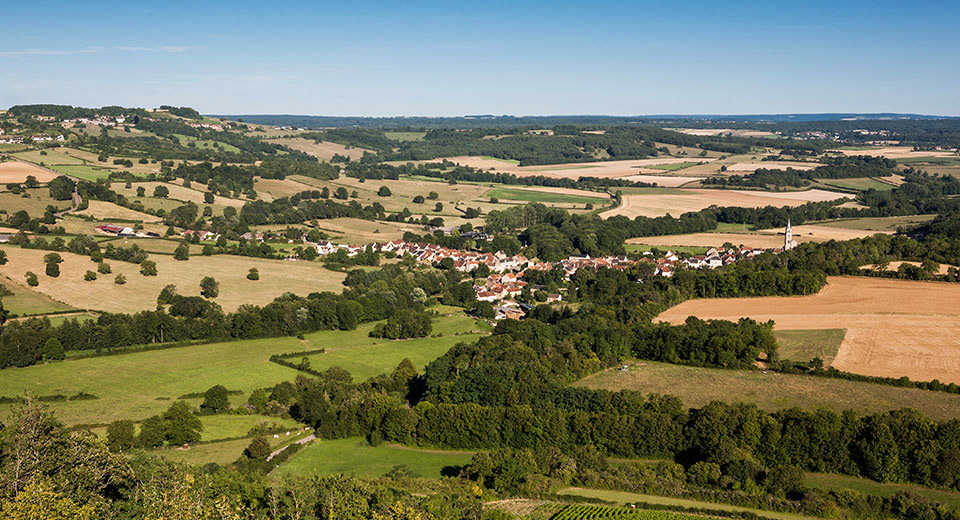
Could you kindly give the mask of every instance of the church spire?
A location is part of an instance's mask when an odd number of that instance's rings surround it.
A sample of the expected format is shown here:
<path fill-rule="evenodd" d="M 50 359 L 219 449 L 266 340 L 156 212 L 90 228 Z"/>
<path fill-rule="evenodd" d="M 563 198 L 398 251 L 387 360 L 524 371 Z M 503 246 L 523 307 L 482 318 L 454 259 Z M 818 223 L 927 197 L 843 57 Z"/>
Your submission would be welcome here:
<path fill-rule="evenodd" d="M 788 222 L 785 229 L 785 237 L 783 250 L 787 250 L 792 249 L 795 245 L 792 238 L 792 229 L 789 217 L 788 218 Z"/>

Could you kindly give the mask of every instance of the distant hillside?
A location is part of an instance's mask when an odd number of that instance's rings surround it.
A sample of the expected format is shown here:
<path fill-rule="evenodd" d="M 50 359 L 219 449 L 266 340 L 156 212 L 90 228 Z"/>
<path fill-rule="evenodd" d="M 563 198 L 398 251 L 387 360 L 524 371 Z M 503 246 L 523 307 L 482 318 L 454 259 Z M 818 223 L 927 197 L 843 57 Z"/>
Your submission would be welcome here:
<path fill-rule="evenodd" d="M 571 115 L 543 116 L 473 115 L 454 117 L 381 117 L 317 116 L 283 114 L 237 115 L 209 115 L 216 118 L 224 117 L 234 120 L 241 119 L 246 122 L 276 126 L 289 126 L 312 129 L 353 127 L 358 128 L 403 128 L 407 127 L 426 128 L 480 128 L 530 126 L 550 127 L 560 125 L 600 125 L 651 124 L 655 125 L 680 124 L 687 126 L 695 126 L 699 123 L 776 123 L 826 121 L 854 122 L 859 121 L 879 121 L 960 119 L 933 115 L 889 113 L 864 114 L 860 113 L 824 113 L 820 114 L 768 114 L 746 115 L 655 115 L 633 116 Z"/>

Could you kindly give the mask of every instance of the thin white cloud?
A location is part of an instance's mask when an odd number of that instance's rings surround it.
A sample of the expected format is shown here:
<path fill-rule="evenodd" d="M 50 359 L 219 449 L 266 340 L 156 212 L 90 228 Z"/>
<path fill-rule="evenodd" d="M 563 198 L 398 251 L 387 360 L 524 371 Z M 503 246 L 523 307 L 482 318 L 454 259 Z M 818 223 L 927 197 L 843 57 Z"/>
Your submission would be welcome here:
<path fill-rule="evenodd" d="M 130 52 L 153 53 L 176 53 L 188 50 L 188 47 L 182 46 L 165 46 L 149 47 L 127 46 L 114 46 L 112 47 L 91 47 L 80 49 L 28 49 L 22 50 L 0 51 L 0 57 L 48 56 L 65 56 L 91 54 L 95 54 L 109 52 Z"/>

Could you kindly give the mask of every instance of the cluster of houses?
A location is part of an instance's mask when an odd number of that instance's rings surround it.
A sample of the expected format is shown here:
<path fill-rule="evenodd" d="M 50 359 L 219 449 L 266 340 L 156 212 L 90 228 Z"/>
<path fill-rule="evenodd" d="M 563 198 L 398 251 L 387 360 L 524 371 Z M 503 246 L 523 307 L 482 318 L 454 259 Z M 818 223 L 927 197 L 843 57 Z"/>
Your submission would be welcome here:
<path fill-rule="evenodd" d="M 92 118 L 86 118 L 86 117 L 67 119 L 63 120 L 63 124 L 97 125 L 99 126 L 112 127 L 124 124 L 128 119 L 124 116 L 108 116 L 98 115 Z"/>
<path fill-rule="evenodd" d="M 223 125 L 215 123 L 203 122 L 195 123 L 197 122 L 186 122 L 185 124 L 193 128 L 200 128 L 213 130 L 218 131 L 223 131 L 224 129 Z"/>
<path fill-rule="evenodd" d="M 502 252 L 492 253 L 485 253 L 452 249 L 434 244 L 420 243 L 408 243 L 401 240 L 396 240 L 375 245 L 375 250 L 382 252 L 393 252 L 400 256 L 410 253 L 418 262 L 433 264 L 442 262 L 448 258 L 452 259 L 454 269 L 461 272 L 471 272 L 484 265 L 492 272 L 514 271 L 525 267 L 530 261 L 522 255 L 508 255 Z"/>
<path fill-rule="evenodd" d="M 130 227 L 110 225 L 105 224 L 96 226 L 95 229 L 98 233 L 120 237 L 154 238 L 160 238 L 159 234 L 154 232 L 144 231 L 139 232 Z"/>
<path fill-rule="evenodd" d="M 39 135 L 34 135 L 27 137 L 17 135 L 13 135 L 5 137 L 0 137 L 0 144 L 21 144 L 28 139 L 34 142 L 54 142 L 52 141 L 63 142 L 67 140 L 62 134 L 55 136 L 57 137 L 41 134 Z M 4 130 L 0 129 L 0 134 L 2 134 Z"/>

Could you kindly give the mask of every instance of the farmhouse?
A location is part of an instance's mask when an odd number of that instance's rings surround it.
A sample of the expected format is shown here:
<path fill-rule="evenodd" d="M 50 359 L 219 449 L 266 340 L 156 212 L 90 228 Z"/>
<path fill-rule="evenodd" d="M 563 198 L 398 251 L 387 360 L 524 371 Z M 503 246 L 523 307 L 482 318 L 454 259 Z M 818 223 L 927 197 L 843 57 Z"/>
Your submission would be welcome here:
<path fill-rule="evenodd" d="M 218 238 L 218 235 L 214 233 L 209 231 L 195 230 L 186 230 L 180 235 L 188 238 L 192 236 L 198 236 L 200 240 L 214 240 Z"/>
<path fill-rule="evenodd" d="M 111 225 L 99 225 L 95 227 L 96 232 L 97 231 L 104 234 L 119 236 L 135 236 L 135 232 L 132 228 L 128 227 L 117 226 Z"/>

